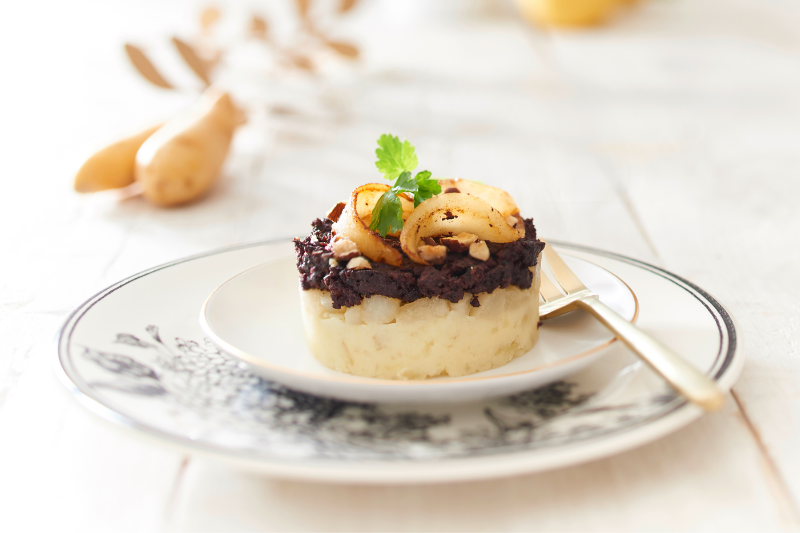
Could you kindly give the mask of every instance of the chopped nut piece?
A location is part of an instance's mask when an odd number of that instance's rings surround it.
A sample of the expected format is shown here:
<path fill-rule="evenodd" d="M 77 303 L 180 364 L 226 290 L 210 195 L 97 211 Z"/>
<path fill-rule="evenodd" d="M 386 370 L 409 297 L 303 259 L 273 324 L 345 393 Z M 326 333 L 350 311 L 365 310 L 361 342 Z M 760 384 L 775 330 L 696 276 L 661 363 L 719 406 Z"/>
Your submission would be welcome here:
<path fill-rule="evenodd" d="M 337 222 L 346 205 L 344 202 L 339 202 L 332 207 L 326 216 L 328 219 L 334 222 Z"/>
<path fill-rule="evenodd" d="M 331 258 L 329 260 L 329 266 L 332 267 L 337 267 L 339 266 L 339 262 L 335 259 Z"/>
<path fill-rule="evenodd" d="M 357 270 L 368 269 L 372 268 L 368 260 L 363 257 L 357 257 L 350 260 L 347 264 L 347 269 Z M 488 255 L 488 248 L 487 253 Z"/>
<path fill-rule="evenodd" d="M 490 256 L 490 252 L 488 247 L 485 241 L 479 241 L 477 242 L 473 242 L 469 247 L 469 255 L 479 260 L 484 261 L 488 260 Z"/>
<path fill-rule="evenodd" d="M 514 215 L 509 215 L 506 219 L 506 220 L 511 227 L 515 228 L 519 227 L 518 226 L 521 222 L 520 218 Z"/>
<path fill-rule="evenodd" d="M 433 246 L 437 246 L 438 244 L 433 238 L 429 237 L 423 237 L 423 242 L 424 242 L 428 245 Z"/>
<path fill-rule="evenodd" d="M 429 245 L 422 245 L 418 247 L 418 254 L 423 260 L 431 264 L 440 264 L 444 263 L 448 249 L 444 246 L 438 245 L 433 246 Z"/>
<path fill-rule="evenodd" d="M 332 243 L 331 247 L 336 259 L 343 260 L 347 260 L 352 259 L 361 255 L 357 245 L 349 239 L 345 238 L 337 239 Z"/>
<path fill-rule="evenodd" d="M 440 240 L 441 244 L 455 252 L 464 252 L 468 250 L 471 244 L 477 241 L 477 236 L 473 234 L 463 232 L 454 237 L 442 237 Z"/>

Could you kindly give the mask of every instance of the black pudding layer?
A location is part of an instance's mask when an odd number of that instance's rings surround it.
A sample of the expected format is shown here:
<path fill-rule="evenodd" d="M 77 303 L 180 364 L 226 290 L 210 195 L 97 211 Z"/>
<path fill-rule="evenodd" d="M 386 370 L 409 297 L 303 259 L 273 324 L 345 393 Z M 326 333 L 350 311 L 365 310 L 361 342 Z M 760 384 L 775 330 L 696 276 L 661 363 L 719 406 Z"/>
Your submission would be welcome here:
<path fill-rule="evenodd" d="M 522 289 L 530 288 L 534 277 L 529 268 L 536 265 L 538 256 L 546 244 L 537 239 L 532 219 L 524 219 L 526 233 L 524 237 L 511 243 L 487 243 L 491 254 L 487 262 L 470 257 L 467 252 L 460 253 L 449 251 L 444 264 L 427 266 L 414 263 L 404 253 L 401 267 L 371 261 L 372 270 L 347 270 L 344 260 L 340 266 L 331 266 L 329 262 L 335 256 L 330 248 L 332 220 L 327 219 L 317 219 L 312 222 L 312 233 L 304 239 L 294 239 L 297 257 L 297 267 L 301 277 L 301 285 L 304 290 L 317 289 L 330 291 L 334 308 L 349 307 L 360 304 L 363 298 L 375 295 L 381 295 L 411 302 L 421 298 L 442 298 L 454 303 L 460 301 L 466 292 L 477 295 L 514 285 Z M 387 238 L 385 243 L 399 249 L 400 245 L 396 239 Z M 472 302 L 473 307 L 479 305 L 476 297 Z"/>

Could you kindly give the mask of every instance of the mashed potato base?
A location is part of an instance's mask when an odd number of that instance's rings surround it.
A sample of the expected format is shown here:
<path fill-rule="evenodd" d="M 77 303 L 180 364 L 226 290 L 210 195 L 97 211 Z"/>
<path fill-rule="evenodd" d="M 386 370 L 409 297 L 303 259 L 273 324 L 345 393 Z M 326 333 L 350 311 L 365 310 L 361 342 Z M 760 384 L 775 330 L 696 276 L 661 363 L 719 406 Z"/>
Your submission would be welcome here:
<path fill-rule="evenodd" d="M 383 296 L 366 297 L 360 306 L 333 310 L 330 293 L 320 290 L 300 290 L 302 312 L 306 336 L 312 354 L 326 367 L 357 376 L 404 380 L 443 376 L 457 377 L 496 368 L 529 351 L 538 339 L 540 273 L 537 264 L 532 288 L 524 289 L 513 286 L 478 295 L 480 307 L 471 307 L 472 293 L 455 304 L 438 298 L 425 298 L 409 303 Z"/>

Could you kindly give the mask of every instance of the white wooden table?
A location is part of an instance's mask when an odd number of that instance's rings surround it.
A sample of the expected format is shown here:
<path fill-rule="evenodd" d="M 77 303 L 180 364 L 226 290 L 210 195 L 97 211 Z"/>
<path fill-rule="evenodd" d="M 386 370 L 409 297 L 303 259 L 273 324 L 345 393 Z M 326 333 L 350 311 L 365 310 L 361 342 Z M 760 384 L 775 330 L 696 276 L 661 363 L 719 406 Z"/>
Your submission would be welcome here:
<path fill-rule="evenodd" d="M 597 31 L 547 33 L 526 28 L 503 3 L 479 2 L 437 4 L 373 2 L 355 12 L 345 34 L 363 45 L 364 61 L 345 78 L 271 87 L 265 99 L 294 98 L 302 114 L 252 122 L 239 134 L 222 183 L 206 201 L 180 209 L 161 211 L 136 198 L 118 202 L 111 194 L 85 198 L 70 192 L 71 173 L 88 143 L 155 120 L 183 107 L 191 97 L 166 93 L 141 83 L 125 62 L 120 45 L 126 38 L 152 43 L 190 27 L 197 3 L 129 2 L 14 3 L 0 20 L 0 51 L 4 73 L 0 102 L 3 166 L 0 226 L 0 531 L 371 531 L 664 530 L 775 531 L 800 529 L 800 283 L 800 5 L 787 1 L 655 0 Z M 69 311 L 92 293 L 129 274 L 178 257 L 238 243 L 305 233 L 309 221 L 356 185 L 374 180 L 373 142 L 384 131 L 411 138 L 424 165 L 443 175 L 482 180 L 508 189 L 545 236 L 607 249 L 655 263 L 698 283 L 728 306 L 739 321 L 748 360 L 725 408 L 660 441 L 616 457 L 545 474 L 456 485 L 396 487 L 327 486 L 262 478 L 140 439 L 93 416 L 71 399 L 54 378 L 54 334 Z"/>

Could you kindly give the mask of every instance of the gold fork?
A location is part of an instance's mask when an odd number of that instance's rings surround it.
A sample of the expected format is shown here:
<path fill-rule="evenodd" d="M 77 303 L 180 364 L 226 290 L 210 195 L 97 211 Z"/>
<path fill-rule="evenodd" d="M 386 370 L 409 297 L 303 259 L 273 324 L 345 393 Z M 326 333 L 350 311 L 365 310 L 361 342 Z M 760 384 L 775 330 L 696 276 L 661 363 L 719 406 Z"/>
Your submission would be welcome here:
<path fill-rule="evenodd" d="M 540 317 L 547 319 L 580 308 L 594 316 L 645 362 L 688 400 L 708 411 L 718 409 L 724 401 L 724 395 L 715 382 L 688 363 L 677 354 L 659 341 L 623 318 L 600 301 L 597 295 L 591 291 L 583 284 L 554 250 L 548 242 L 543 252 L 557 283 L 553 283 L 542 268 L 541 275 L 540 297 L 543 302 L 540 306 Z"/>

